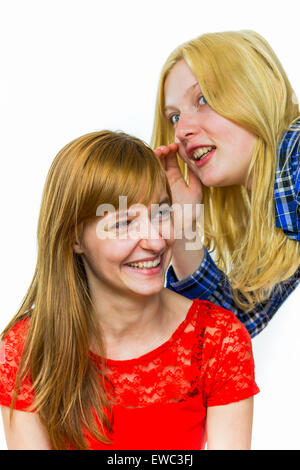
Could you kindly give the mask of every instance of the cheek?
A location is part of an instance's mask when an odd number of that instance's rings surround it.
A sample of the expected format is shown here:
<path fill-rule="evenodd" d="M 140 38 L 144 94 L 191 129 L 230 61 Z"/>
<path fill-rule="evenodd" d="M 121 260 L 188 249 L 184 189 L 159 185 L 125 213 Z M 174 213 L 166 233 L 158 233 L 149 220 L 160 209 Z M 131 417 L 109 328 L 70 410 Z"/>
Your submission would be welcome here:
<path fill-rule="evenodd" d="M 98 239 L 94 241 L 94 243 L 89 245 L 88 249 L 85 250 L 85 257 L 87 262 L 93 271 L 97 271 L 99 273 L 103 271 L 106 271 L 114 266 L 119 265 L 126 256 L 128 251 L 128 247 L 123 243 L 116 240 L 98 240 Z"/>
<path fill-rule="evenodd" d="M 231 153 L 232 156 L 231 159 L 237 171 L 245 172 L 249 166 L 251 162 L 252 155 L 252 151 L 256 140 L 254 136 L 245 132 L 242 132 L 237 136 L 228 153 Z"/>
<path fill-rule="evenodd" d="M 228 120 L 220 116 L 215 113 L 215 115 L 211 119 L 207 121 L 207 125 L 209 128 L 209 133 L 214 137 L 217 142 L 220 141 L 224 145 L 234 145 L 236 142 L 238 131 L 238 127 L 234 124 Z"/>
<path fill-rule="evenodd" d="M 218 115 L 218 119 L 215 120 L 216 126 L 215 124 L 214 131 L 217 139 L 219 138 L 225 145 L 229 147 L 233 153 L 237 153 L 244 156 L 249 155 L 253 147 L 255 140 L 255 136 L 244 128 Z"/>
<path fill-rule="evenodd" d="M 246 131 L 245 131 L 244 135 L 241 141 L 241 153 L 248 157 L 248 161 L 249 160 L 256 142 L 256 137 L 252 134 Z"/>
<path fill-rule="evenodd" d="M 180 157 L 184 159 L 186 155 L 185 150 L 185 148 L 182 142 L 176 135 L 175 130 L 174 133 L 174 141 L 178 146 L 178 153 L 180 156 Z"/>
<path fill-rule="evenodd" d="M 175 240 L 174 238 L 167 240 L 167 252 L 168 250 L 167 256 L 168 264 L 170 263 L 172 256 L 173 248 Z"/>
<path fill-rule="evenodd" d="M 174 210 L 176 209 L 173 209 L 173 213 L 170 214 L 170 215 L 160 222 L 160 226 L 157 225 L 156 229 L 160 234 L 161 236 L 165 241 L 168 246 L 173 244 L 174 240 Z"/>
<path fill-rule="evenodd" d="M 130 255 L 133 250 L 136 243 L 134 240 L 126 239 L 122 240 L 109 240 L 103 243 L 98 253 L 98 258 L 101 263 L 107 265 L 113 265 L 117 266 L 124 263 Z"/>
<path fill-rule="evenodd" d="M 230 170 L 235 180 L 229 184 L 239 184 L 239 178 L 244 176 L 245 172 L 249 166 L 251 161 L 252 151 L 256 141 L 256 137 L 245 129 L 224 119 L 225 123 L 220 124 L 216 131 L 218 134 L 215 139 L 216 145 L 219 151 L 219 158 L 211 162 L 221 171 L 222 168 L 227 171 L 228 165 L 230 165 Z"/>

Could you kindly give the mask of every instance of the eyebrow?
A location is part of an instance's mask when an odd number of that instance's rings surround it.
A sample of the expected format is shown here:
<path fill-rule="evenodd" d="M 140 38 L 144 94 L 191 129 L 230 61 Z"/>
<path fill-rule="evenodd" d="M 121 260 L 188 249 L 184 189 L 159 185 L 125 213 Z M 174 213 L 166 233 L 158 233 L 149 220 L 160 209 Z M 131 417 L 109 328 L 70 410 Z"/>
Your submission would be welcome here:
<path fill-rule="evenodd" d="M 152 204 L 150 205 L 161 206 L 163 204 L 169 204 L 170 206 L 171 202 L 169 196 L 164 197 L 161 201 L 160 199 L 160 202 L 156 204 Z M 128 212 L 130 212 L 130 208 L 128 208 L 128 210 L 120 214 L 124 215 L 128 215 Z"/>
<path fill-rule="evenodd" d="M 188 88 L 185 93 L 185 94 L 191 90 L 194 90 L 197 86 L 201 87 L 200 86 L 198 82 L 196 82 Z M 172 105 L 167 105 L 169 106 L 165 106 L 163 110 L 165 111 L 163 112 L 165 112 L 170 109 L 176 109 L 176 107 Z"/>
<path fill-rule="evenodd" d="M 120 213 L 119 209 L 118 209 L 114 211 L 109 211 L 102 217 L 107 217 L 111 215 L 112 214 L 117 214 L 122 217 L 127 216 L 130 211 L 130 207 L 125 211 L 121 211 Z M 171 204 L 171 202 L 169 196 L 167 196 L 161 200 L 158 204 L 158 205 L 167 204 Z"/>

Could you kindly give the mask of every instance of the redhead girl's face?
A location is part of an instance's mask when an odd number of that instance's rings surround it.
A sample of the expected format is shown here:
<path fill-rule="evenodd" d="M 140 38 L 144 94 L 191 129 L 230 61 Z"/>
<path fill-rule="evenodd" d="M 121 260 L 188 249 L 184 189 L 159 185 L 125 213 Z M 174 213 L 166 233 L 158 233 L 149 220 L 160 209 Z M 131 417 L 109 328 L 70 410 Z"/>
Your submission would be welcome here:
<path fill-rule="evenodd" d="M 167 193 L 163 192 L 160 204 L 150 206 L 136 205 L 130 207 L 127 212 L 122 213 L 118 211 L 110 212 L 85 226 L 82 235 L 80 244 L 76 243 L 73 251 L 82 255 L 90 287 L 101 290 L 102 294 L 108 293 L 112 295 L 149 295 L 157 293 L 164 287 L 165 272 L 170 262 L 173 242 L 173 225 L 170 213 L 170 204 Z"/>
<path fill-rule="evenodd" d="M 205 186 L 221 186 L 244 185 L 251 158 L 251 153 L 256 139 L 254 134 L 216 113 L 207 103 L 199 85 L 192 71 L 184 60 L 179 60 L 169 73 L 165 82 L 165 116 L 172 124 L 174 128 L 174 138 L 179 147 L 178 153 Z"/>

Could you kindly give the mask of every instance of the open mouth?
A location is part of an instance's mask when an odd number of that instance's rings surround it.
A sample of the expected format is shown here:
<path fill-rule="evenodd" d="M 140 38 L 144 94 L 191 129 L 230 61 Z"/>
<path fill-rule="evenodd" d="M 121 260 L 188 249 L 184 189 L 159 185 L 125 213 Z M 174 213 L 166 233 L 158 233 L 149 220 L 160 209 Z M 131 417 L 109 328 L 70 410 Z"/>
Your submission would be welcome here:
<path fill-rule="evenodd" d="M 151 261 L 140 262 L 136 263 L 127 263 L 127 266 L 139 269 L 151 269 L 155 268 L 159 266 L 161 262 L 161 256 L 160 256 L 155 259 Z"/>
<path fill-rule="evenodd" d="M 216 146 L 204 146 L 206 147 L 201 147 L 197 149 L 196 150 L 192 155 L 192 159 L 198 162 L 204 159 L 211 151 L 216 149 Z"/>

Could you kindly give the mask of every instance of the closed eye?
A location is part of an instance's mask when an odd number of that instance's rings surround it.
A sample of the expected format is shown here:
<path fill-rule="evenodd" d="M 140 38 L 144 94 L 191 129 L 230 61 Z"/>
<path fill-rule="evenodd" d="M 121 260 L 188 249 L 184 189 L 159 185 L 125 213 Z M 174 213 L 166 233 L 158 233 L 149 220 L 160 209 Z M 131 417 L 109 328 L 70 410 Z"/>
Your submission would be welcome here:
<path fill-rule="evenodd" d="M 126 218 L 124 219 L 119 221 L 110 226 L 109 225 L 109 230 L 121 230 L 129 226 L 133 219 L 130 219 Z"/>

